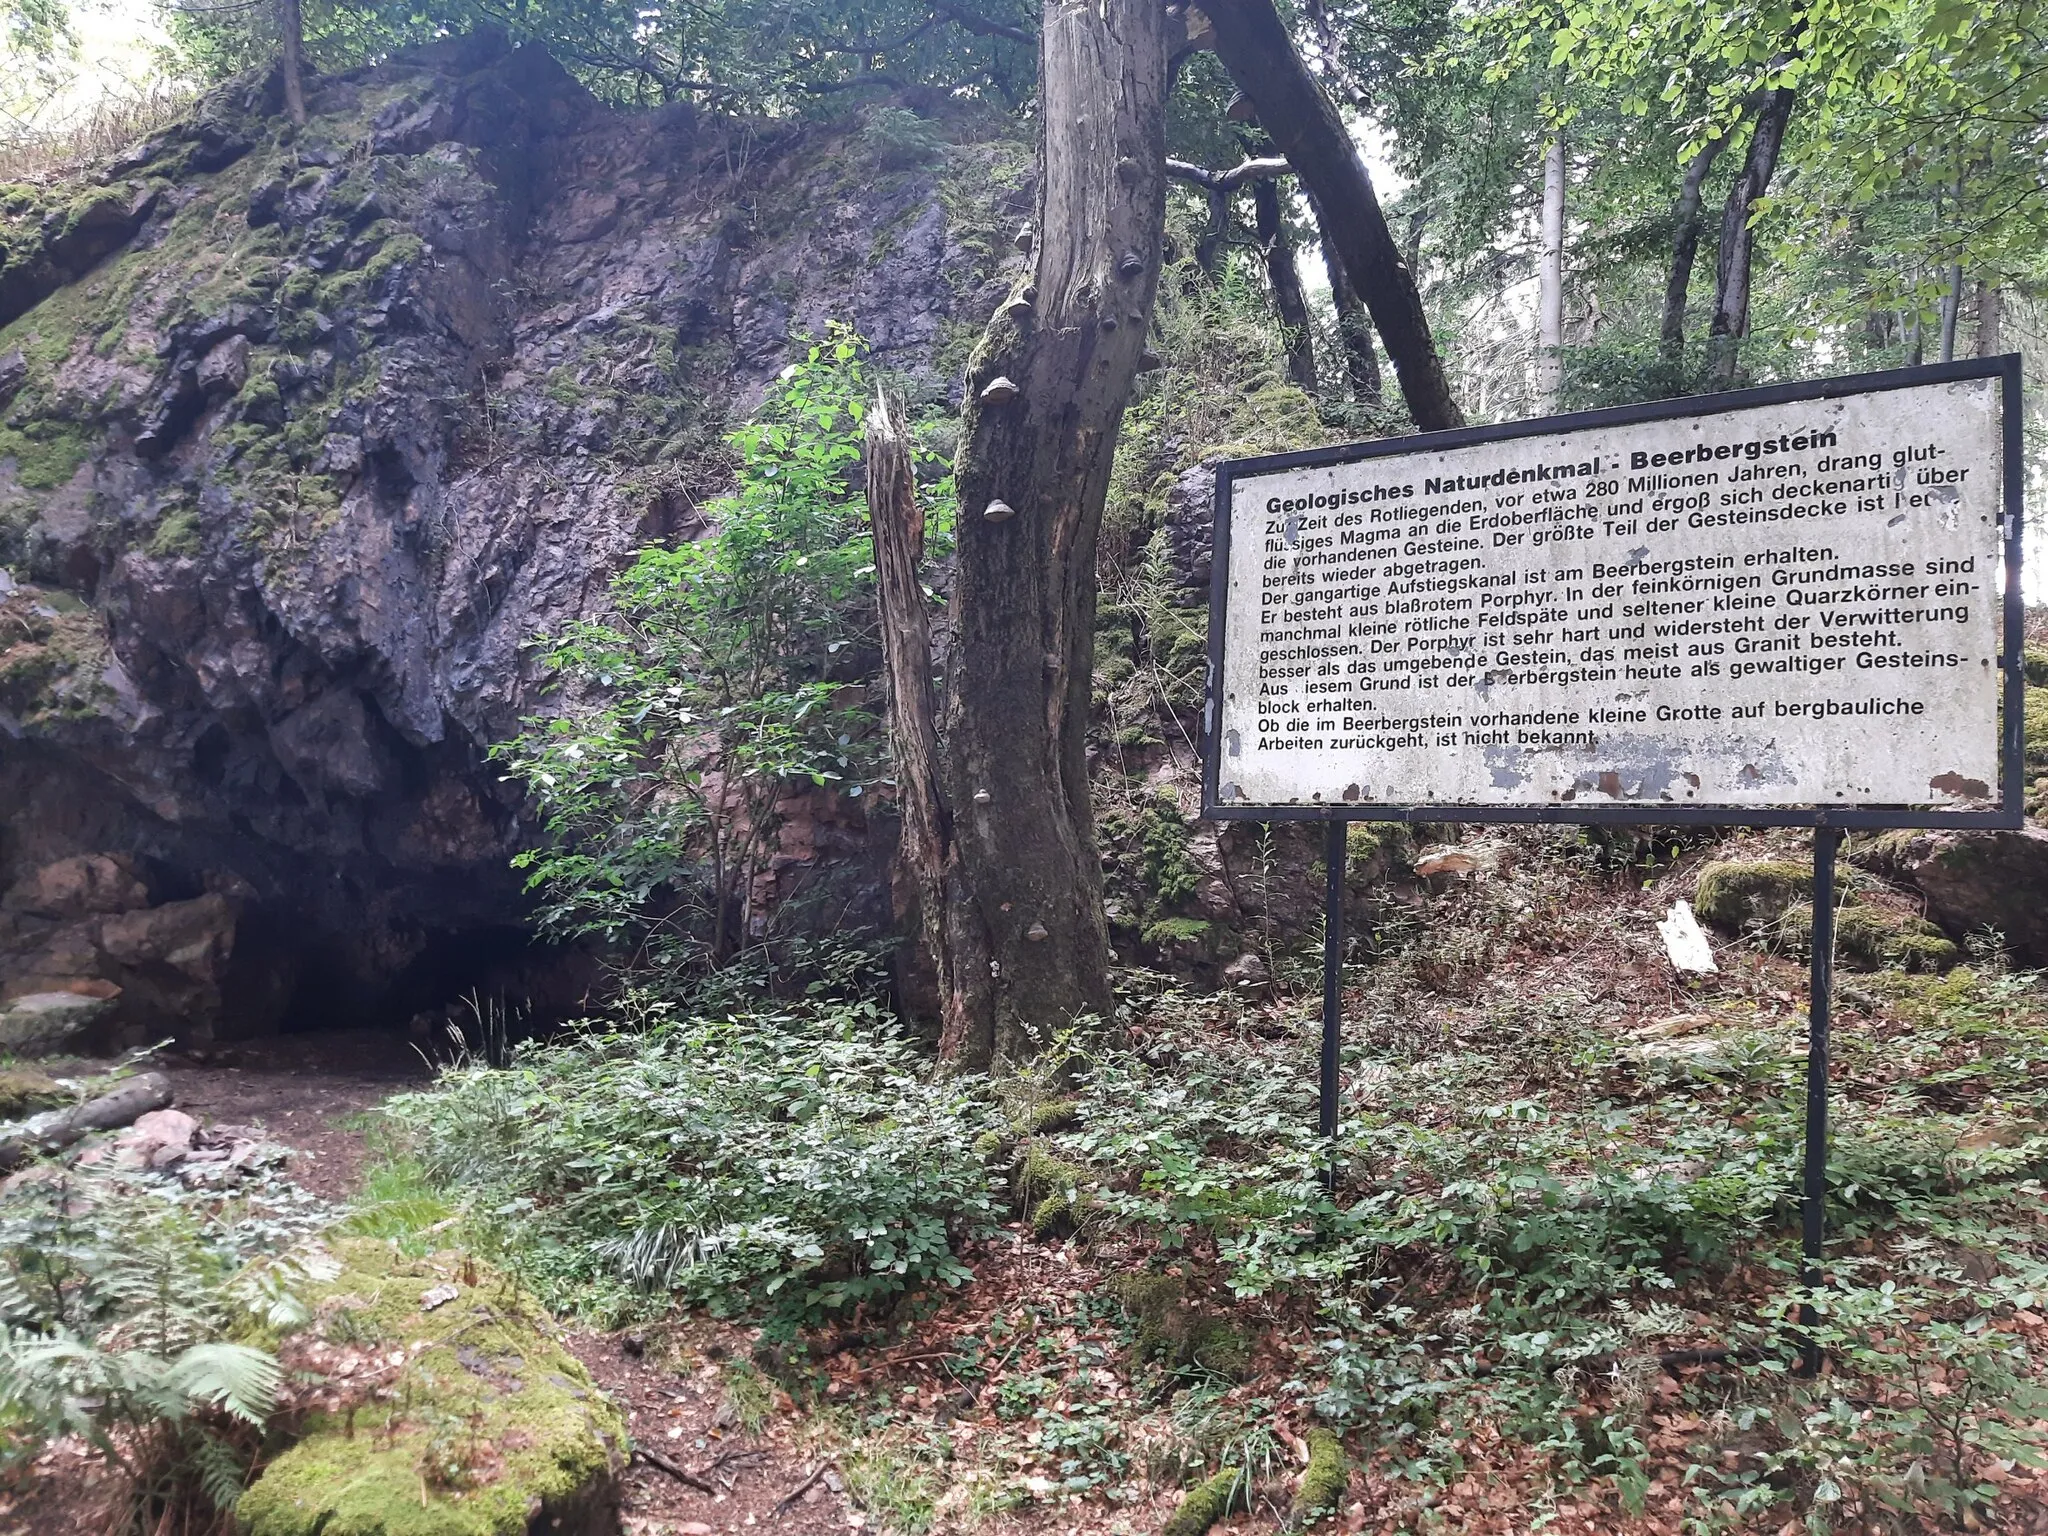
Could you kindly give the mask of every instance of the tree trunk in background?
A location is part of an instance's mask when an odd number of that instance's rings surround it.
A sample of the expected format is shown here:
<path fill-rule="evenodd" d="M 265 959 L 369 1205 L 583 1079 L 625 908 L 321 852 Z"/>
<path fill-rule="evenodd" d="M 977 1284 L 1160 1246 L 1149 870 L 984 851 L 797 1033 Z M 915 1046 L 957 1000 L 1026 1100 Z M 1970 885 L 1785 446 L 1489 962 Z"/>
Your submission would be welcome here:
<path fill-rule="evenodd" d="M 303 126 L 307 120 L 303 82 L 303 18 L 300 0 L 277 0 L 277 19 L 281 40 L 283 93 L 287 114 L 294 125 Z"/>
<path fill-rule="evenodd" d="M 1382 381 L 1370 322 L 1342 260 L 1325 231 L 1319 240 L 1328 276 L 1349 385 L 1356 400 L 1377 405 L 1382 401 Z M 1322 212 L 1311 196 L 1310 203 L 1320 232 L 1325 227 Z"/>
<path fill-rule="evenodd" d="M 1110 1008 L 1108 941 L 1089 805 L 1085 734 L 1091 693 L 1096 544 L 1117 434 L 1152 312 L 1163 234 L 1167 12 L 1156 0 L 1099 0 L 1099 7 L 1046 0 L 1041 33 L 1038 233 L 1028 274 L 990 324 L 970 361 L 956 480 L 960 505 L 942 766 L 950 823 L 942 926 L 951 986 L 944 999 L 941 1054 L 968 1069 L 1034 1052 L 1042 1036 Z"/>
<path fill-rule="evenodd" d="M 1977 325 L 1975 351 L 1978 357 L 1991 357 L 1999 355 L 2002 343 L 2001 331 L 2002 309 L 2001 292 L 1996 284 L 1980 281 L 1977 286 Z"/>
<path fill-rule="evenodd" d="M 1660 329 L 1661 354 L 1673 363 L 1682 361 L 1684 353 L 1684 324 L 1691 279 L 1703 225 L 1703 183 L 1726 140 L 1721 138 L 1707 145 L 1694 156 L 1685 173 L 1674 214 L 1675 231 L 1672 261 L 1667 282 Z"/>
<path fill-rule="evenodd" d="M 885 675 L 888 683 L 889 725 L 902 826 L 897 853 L 896 916 L 904 917 L 914 902 L 941 1001 L 954 991 L 944 927 L 946 870 L 950 855 L 950 812 L 941 787 L 937 716 L 931 676 L 932 650 L 927 601 L 920 575 L 925 538 L 902 404 L 880 390 L 866 422 L 866 489 L 877 569 L 877 594 Z"/>
<path fill-rule="evenodd" d="M 1740 341 L 1749 331 L 1750 282 L 1755 240 L 1751 222 L 1754 206 L 1768 191 L 1795 101 L 1795 91 L 1783 86 L 1768 92 L 1757 112 L 1744 164 L 1728 194 L 1721 222 L 1717 274 L 1717 299 L 1711 329 L 1714 377 L 1724 382 L 1735 378 Z"/>
<path fill-rule="evenodd" d="M 1230 195 L 1214 186 L 1204 187 L 1209 216 L 1207 225 L 1197 244 L 1195 253 L 1197 266 L 1211 283 L 1220 279 L 1223 252 L 1227 246 L 1230 218 Z"/>
<path fill-rule="evenodd" d="M 1544 183 L 1540 238 L 1536 406 L 1538 414 L 1555 414 L 1560 410 L 1562 394 L 1563 303 L 1563 262 L 1566 161 L 1564 141 L 1560 133 L 1549 144 L 1544 159 Z"/>
<path fill-rule="evenodd" d="M 1907 342 L 1906 365 L 1916 367 L 1924 362 L 1924 325 L 1921 313 L 1916 309 L 1907 328 Z"/>
<path fill-rule="evenodd" d="M 1285 223 L 1279 187 L 1273 179 L 1260 179 L 1253 182 L 1255 228 L 1282 333 L 1290 381 L 1312 396 L 1319 391 L 1314 354 L 1312 324 L 1298 269 L 1294 243 Z"/>
<path fill-rule="evenodd" d="M 1940 361 L 1946 363 L 1954 361 L 1959 318 L 1962 305 L 1964 273 L 1960 262 L 1951 265 L 1948 285 L 1942 301 L 1940 324 Z"/>
<path fill-rule="evenodd" d="M 1387 348 L 1412 418 L 1424 431 L 1460 426 L 1464 420 L 1451 394 L 1414 281 L 1390 233 L 1365 167 L 1335 108 L 1305 66 L 1270 0 L 1205 0 L 1202 9 L 1214 26 L 1218 54 L 1237 87 L 1256 105 L 1261 126 L 1286 157 L 1325 215 L 1324 233 L 1338 251 Z"/>

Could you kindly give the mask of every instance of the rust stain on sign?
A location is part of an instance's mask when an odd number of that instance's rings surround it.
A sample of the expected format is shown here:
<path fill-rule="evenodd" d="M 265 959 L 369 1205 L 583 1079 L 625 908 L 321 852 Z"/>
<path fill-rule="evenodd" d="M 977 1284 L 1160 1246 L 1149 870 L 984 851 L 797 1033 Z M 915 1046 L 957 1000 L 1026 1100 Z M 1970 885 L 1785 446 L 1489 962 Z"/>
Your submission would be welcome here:
<path fill-rule="evenodd" d="M 1990 797 L 1991 791 L 1985 782 L 1952 771 L 1931 778 L 1928 785 L 1931 789 L 1957 797 L 1982 799 Z"/>

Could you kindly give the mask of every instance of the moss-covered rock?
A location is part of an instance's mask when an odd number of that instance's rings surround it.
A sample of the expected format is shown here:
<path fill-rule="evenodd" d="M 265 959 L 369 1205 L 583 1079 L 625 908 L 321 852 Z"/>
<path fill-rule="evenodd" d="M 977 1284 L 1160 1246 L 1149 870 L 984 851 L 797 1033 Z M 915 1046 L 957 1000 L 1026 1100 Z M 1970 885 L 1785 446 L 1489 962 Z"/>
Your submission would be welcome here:
<path fill-rule="evenodd" d="M 17 1120 L 66 1103 L 70 1098 L 56 1081 L 39 1070 L 24 1067 L 0 1070 L 0 1120 Z"/>
<path fill-rule="evenodd" d="M 1702 919 L 1732 932 L 1776 922 L 1810 892 L 1813 876 L 1810 867 L 1799 863 L 1778 860 L 1710 862 L 1699 873 L 1693 906 Z"/>
<path fill-rule="evenodd" d="M 617 1530 L 617 1478 L 629 1453 L 625 1424 L 576 1360 L 553 1339 L 548 1317 L 508 1279 L 457 1255 L 407 1259 L 391 1243 L 356 1237 L 334 1245 L 342 1272 L 308 1297 L 317 1310 L 312 1340 L 294 1340 L 291 1363 L 315 1370 L 337 1354 L 356 1359 L 368 1347 L 385 1368 L 367 1395 L 360 1388 L 309 1418 L 302 1438 L 267 1466 L 236 1508 L 247 1536 L 610 1536 Z M 338 1395 L 365 1373 L 334 1378 Z"/>
<path fill-rule="evenodd" d="M 1240 1329 L 1200 1308 L 1190 1297 L 1183 1277 L 1147 1272 L 1133 1272 L 1113 1277 L 1109 1288 L 1135 1325 L 1138 1357 L 1158 1360 L 1176 1369 L 1193 1368 L 1236 1380 L 1248 1374 L 1251 1364 L 1251 1342 Z"/>
<path fill-rule="evenodd" d="M 1249 1508 L 1249 1478 L 1243 1468 L 1225 1468 L 1190 1490 L 1174 1513 L 1161 1528 L 1160 1536 L 1203 1536 L 1235 1507 L 1240 1509 Z"/>
<path fill-rule="evenodd" d="M 1305 1525 L 1337 1511 L 1348 1487 L 1350 1466 L 1341 1436 L 1328 1428 L 1315 1428 L 1309 1432 L 1309 1461 L 1298 1484 L 1289 1515 L 1289 1525 Z"/>
<path fill-rule="evenodd" d="M 1873 906 L 1861 905 L 1837 910 L 1834 953 L 1837 964 L 1850 968 L 1875 969 L 1889 965 L 1912 971 L 1943 971 L 1960 960 L 1960 950 L 1933 924 L 1923 919 Z M 1813 913 L 1810 905 L 1802 904 L 1785 910 L 1772 932 L 1773 939 L 1791 951 L 1803 954 L 1811 951 Z"/>
<path fill-rule="evenodd" d="M 1027 1144 L 1013 1176 L 1013 1194 L 1020 1209 L 1026 1211 L 1034 1234 L 1045 1239 L 1085 1233 L 1100 1225 L 1107 1214 L 1090 1189 L 1094 1178 L 1086 1167 L 1060 1158 L 1037 1142 Z"/>

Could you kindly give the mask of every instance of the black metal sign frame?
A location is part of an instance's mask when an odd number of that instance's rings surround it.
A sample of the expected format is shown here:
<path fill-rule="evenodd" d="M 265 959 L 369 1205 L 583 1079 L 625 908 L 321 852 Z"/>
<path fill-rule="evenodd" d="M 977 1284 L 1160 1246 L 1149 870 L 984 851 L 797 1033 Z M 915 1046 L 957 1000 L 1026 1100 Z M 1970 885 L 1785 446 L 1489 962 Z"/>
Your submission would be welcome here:
<path fill-rule="evenodd" d="M 1661 825 L 1798 826 L 1852 828 L 1975 828 L 2013 830 L 2023 825 L 2023 602 L 2020 587 L 2023 467 L 2020 357 L 2008 356 L 1806 382 L 1358 443 L 1220 463 L 1217 470 L 1202 778 L 1203 815 L 1206 819 Z M 1259 805 L 1220 801 L 1220 712 L 1229 585 L 1230 527 L 1234 484 L 1243 477 L 1514 439 L 1983 378 L 2002 380 L 2004 594 L 2000 667 L 2005 675 L 1998 806 L 1980 811 L 1914 807 L 1746 806 L 1667 803 L 1485 805 L 1460 802 Z"/>
<path fill-rule="evenodd" d="M 2014 830 L 2024 825 L 2024 697 L 2021 562 L 2024 475 L 2020 357 L 2008 356 L 1820 380 L 1224 462 L 1217 467 L 1202 778 L 1203 815 L 1212 820 L 1325 821 L 1325 915 L 1322 1036 L 1319 1066 L 1319 1129 L 1329 1139 L 1338 1133 L 1344 878 L 1350 821 L 1645 825 L 1805 826 L 1815 828 L 1805 1134 L 1801 1180 L 1803 1280 L 1810 1290 L 1822 1285 L 1826 1208 L 1829 1069 L 1836 859 L 1845 829 L 1905 828 Z M 2005 582 L 1998 667 L 2004 672 L 1998 806 L 1978 811 L 1909 806 L 1757 807 L 1666 803 L 1479 805 L 1469 803 L 1252 805 L 1219 801 L 1221 696 L 1230 571 L 1229 544 L 1235 481 L 1245 477 L 1511 439 L 1983 378 L 2001 380 L 2003 484 L 2000 510 Z M 1806 1337 L 1800 1343 L 1805 1372 L 1819 1370 L 1819 1349 Z M 1810 1328 L 1815 1318 L 1809 1305 L 1799 1321 Z"/>

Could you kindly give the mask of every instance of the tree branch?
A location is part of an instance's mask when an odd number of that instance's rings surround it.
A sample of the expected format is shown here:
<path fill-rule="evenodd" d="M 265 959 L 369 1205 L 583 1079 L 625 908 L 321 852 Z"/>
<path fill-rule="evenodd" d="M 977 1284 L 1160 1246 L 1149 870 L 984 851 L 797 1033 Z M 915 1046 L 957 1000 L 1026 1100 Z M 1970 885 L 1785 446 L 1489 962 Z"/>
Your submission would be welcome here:
<path fill-rule="evenodd" d="M 1215 171 L 1187 162 L 1169 158 L 1164 163 L 1169 178 L 1192 183 L 1214 192 L 1229 194 L 1250 181 L 1276 179 L 1291 172 L 1291 167 L 1284 157 L 1273 157 L 1247 160 L 1226 171 Z"/>
<path fill-rule="evenodd" d="M 974 35 L 998 37 L 1024 45 L 1036 46 L 1036 36 L 1022 28 L 993 20 L 959 6 L 941 0 L 935 9 Z"/>

